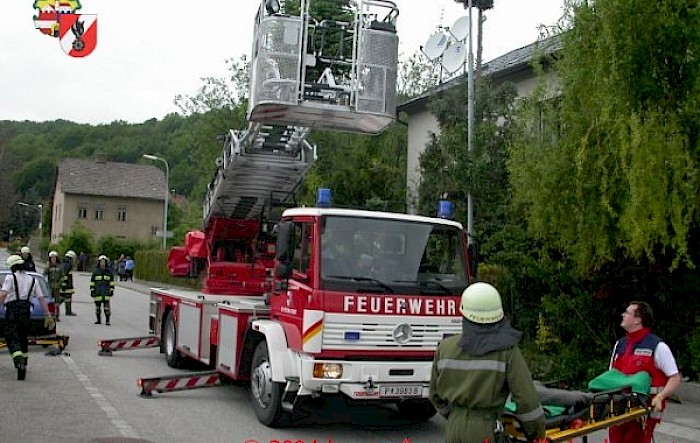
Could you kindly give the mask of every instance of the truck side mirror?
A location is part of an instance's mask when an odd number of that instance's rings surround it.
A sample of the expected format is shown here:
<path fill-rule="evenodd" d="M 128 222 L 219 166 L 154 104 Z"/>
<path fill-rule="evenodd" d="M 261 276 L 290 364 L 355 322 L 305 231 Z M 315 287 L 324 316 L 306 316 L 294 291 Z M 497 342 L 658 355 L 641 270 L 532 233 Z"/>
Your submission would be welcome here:
<path fill-rule="evenodd" d="M 294 248 L 294 226 L 293 222 L 280 222 L 277 226 L 277 235 L 276 258 L 277 263 L 275 267 L 275 275 L 282 280 L 288 278 L 291 273 Z"/>

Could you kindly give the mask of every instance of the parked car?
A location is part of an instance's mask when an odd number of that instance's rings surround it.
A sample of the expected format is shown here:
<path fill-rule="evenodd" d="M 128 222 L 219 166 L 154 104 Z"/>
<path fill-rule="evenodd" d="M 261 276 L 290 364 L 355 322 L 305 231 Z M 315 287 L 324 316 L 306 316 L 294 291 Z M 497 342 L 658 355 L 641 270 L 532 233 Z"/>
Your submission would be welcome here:
<path fill-rule="evenodd" d="M 32 304 L 31 309 L 31 319 L 30 336 L 38 336 L 54 334 L 56 329 L 49 330 L 44 327 L 44 320 L 45 314 L 41 305 L 37 298 L 33 297 L 31 300 Z M 47 298 L 47 302 L 50 313 L 55 316 L 56 311 L 56 307 L 53 296 L 46 280 L 42 274 L 34 272 L 27 273 L 32 276 L 40 287 Z M 3 303 L 0 307 L 0 338 L 4 338 L 5 333 L 4 328 L 6 311 Z M 10 269 L 0 269 L 0 285 L 10 273 Z"/>

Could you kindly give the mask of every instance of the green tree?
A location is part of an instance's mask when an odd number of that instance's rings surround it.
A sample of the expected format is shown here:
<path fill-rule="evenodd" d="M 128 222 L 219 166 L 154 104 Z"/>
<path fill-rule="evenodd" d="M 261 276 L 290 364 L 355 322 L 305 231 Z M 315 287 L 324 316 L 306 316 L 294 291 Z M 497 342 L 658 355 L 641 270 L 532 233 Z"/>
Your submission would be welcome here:
<path fill-rule="evenodd" d="M 569 11 L 569 28 L 559 36 L 563 45 L 555 64 L 558 82 L 547 81 L 545 75 L 533 98 L 522 101 L 522 111 L 508 160 L 513 196 L 532 234 L 541 245 L 540 263 L 559 263 L 560 275 L 566 275 L 559 286 L 544 293 L 545 320 L 563 343 L 569 343 L 589 325 L 618 325 L 622 305 L 636 299 L 648 301 L 658 308 L 656 328 L 672 348 L 697 347 L 697 335 L 689 336 L 686 331 L 697 330 L 700 303 L 687 294 L 696 292 L 699 233 L 698 215 L 700 178 L 698 174 L 698 136 L 700 132 L 700 59 L 694 56 L 700 49 L 700 8 L 685 1 L 646 2 L 639 0 L 598 0 L 594 2 L 572 2 Z M 597 359 L 597 368 L 604 368 L 605 353 L 581 344 L 578 348 L 552 350 L 561 357 L 567 352 L 570 361 Z M 612 342 L 616 332 L 612 326 L 594 329 L 596 343 Z M 679 353 L 679 365 L 686 374 L 698 365 L 687 353 Z"/>
<path fill-rule="evenodd" d="M 639 0 L 604 0 L 589 4 L 583 3 L 573 6 L 573 26 L 562 35 L 563 49 L 558 67 L 561 95 L 559 100 L 543 100 L 550 91 L 544 88 L 527 106 L 510 162 L 514 183 L 514 195 L 526 205 L 531 228 L 541 237 L 559 244 L 583 270 L 625 257 L 637 259 L 670 255 L 674 266 L 691 260 L 688 249 L 689 235 L 698 218 L 700 177 L 698 173 L 698 136 L 700 129 L 700 60 L 689 55 L 700 51 L 700 8 L 691 6 L 686 1 L 646 2 Z M 551 132 L 531 131 L 533 127 L 547 127 Z"/>
<path fill-rule="evenodd" d="M 458 87 L 431 102 L 430 108 L 440 123 L 440 135 L 433 138 L 420 158 L 421 169 L 420 198 L 419 209 L 422 214 L 431 215 L 435 212 L 437 201 L 444 193 L 455 205 L 456 218 L 466 223 L 466 200 L 468 192 L 472 192 L 475 210 L 475 236 L 480 242 L 482 251 L 487 257 L 491 252 L 490 238 L 504 227 L 509 200 L 509 179 L 506 167 L 506 149 L 513 117 L 513 103 L 516 93 L 513 84 L 492 85 L 488 80 L 481 80 L 478 85 L 475 112 L 475 129 L 474 148 L 471 153 L 466 150 L 466 88 Z"/>
<path fill-rule="evenodd" d="M 437 64 L 429 62 L 427 58 L 421 51 L 415 53 L 405 61 L 400 64 L 397 76 L 397 98 L 398 102 L 402 102 L 420 95 L 440 83 L 440 70 Z"/>

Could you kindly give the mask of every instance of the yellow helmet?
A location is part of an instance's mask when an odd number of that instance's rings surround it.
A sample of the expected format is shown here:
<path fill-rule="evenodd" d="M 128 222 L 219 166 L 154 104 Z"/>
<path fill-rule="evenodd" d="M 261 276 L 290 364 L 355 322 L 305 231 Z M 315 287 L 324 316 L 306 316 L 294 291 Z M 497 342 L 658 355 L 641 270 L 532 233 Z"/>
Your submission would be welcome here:
<path fill-rule="evenodd" d="M 477 282 L 467 287 L 463 292 L 461 302 L 460 311 L 466 319 L 475 323 L 484 324 L 495 323 L 503 319 L 504 314 L 500 295 L 496 288 L 487 283 Z"/>
<path fill-rule="evenodd" d="M 7 267 L 11 269 L 12 267 L 16 265 L 20 265 L 24 264 L 24 261 L 20 255 L 14 254 L 15 255 L 11 255 L 7 258 L 6 263 Z"/>
<path fill-rule="evenodd" d="M 65 253 L 65 257 L 66 256 L 72 259 L 77 259 L 77 255 L 73 250 L 69 250 Z"/>
<path fill-rule="evenodd" d="M 29 246 L 22 246 L 20 250 L 21 254 L 28 254 L 30 253 L 30 249 Z"/>

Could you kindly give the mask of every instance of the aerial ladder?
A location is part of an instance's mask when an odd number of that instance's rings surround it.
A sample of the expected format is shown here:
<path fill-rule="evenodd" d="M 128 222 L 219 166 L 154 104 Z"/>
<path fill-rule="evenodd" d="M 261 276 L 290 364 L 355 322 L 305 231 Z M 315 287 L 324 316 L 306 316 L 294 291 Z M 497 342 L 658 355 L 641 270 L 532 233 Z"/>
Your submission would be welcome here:
<path fill-rule="evenodd" d="M 301 0 L 298 15 L 291 15 L 278 0 L 261 0 L 255 18 L 255 30 L 251 63 L 250 97 L 247 111 L 248 127 L 243 130 L 231 130 L 220 138 L 224 149 L 216 161 L 216 169 L 203 201 L 203 230 L 186 233 L 185 245 L 171 249 L 167 267 L 171 275 L 195 277 L 204 274 L 203 293 L 256 295 L 263 292 L 266 278 L 274 262 L 274 240 L 271 234 L 280 208 L 291 205 L 295 191 L 315 161 L 318 149 L 307 139 L 312 129 L 320 129 L 369 134 L 378 134 L 395 121 L 396 103 L 396 76 L 398 63 L 397 8 L 393 2 L 385 0 L 355 0 L 342 20 L 317 19 L 310 12 L 311 0 Z"/>

